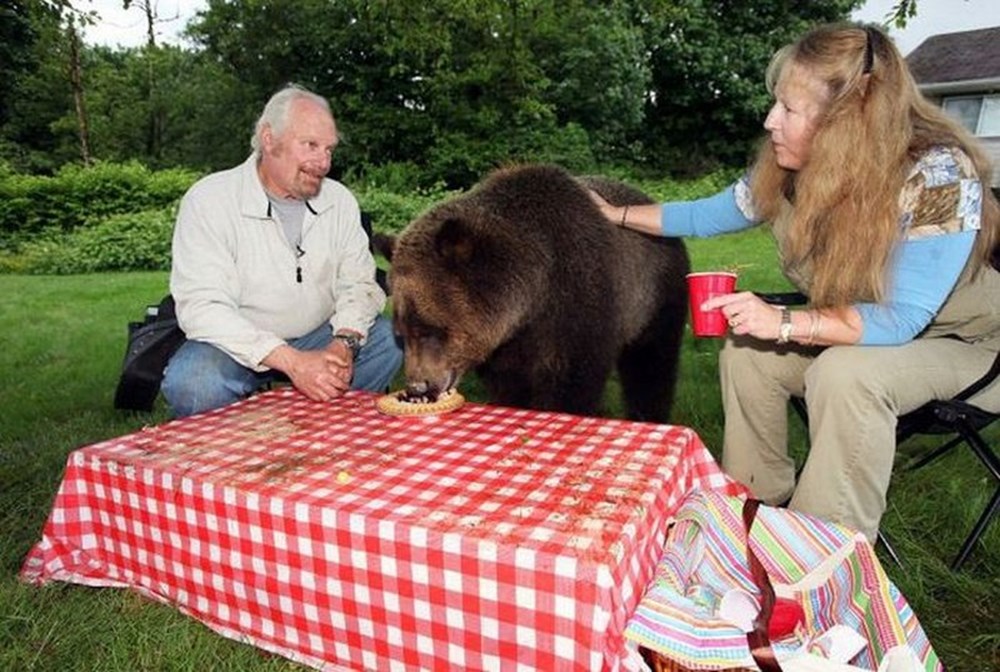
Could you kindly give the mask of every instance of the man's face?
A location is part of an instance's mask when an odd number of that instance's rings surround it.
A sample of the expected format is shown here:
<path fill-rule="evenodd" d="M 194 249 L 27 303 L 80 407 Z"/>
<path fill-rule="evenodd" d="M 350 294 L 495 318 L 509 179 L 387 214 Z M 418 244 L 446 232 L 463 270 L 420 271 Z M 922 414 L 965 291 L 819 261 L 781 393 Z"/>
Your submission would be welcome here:
<path fill-rule="evenodd" d="M 312 101 L 299 99 L 292 104 L 286 126 L 277 136 L 271 127 L 266 127 L 261 134 L 261 158 L 259 166 L 261 178 L 266 189 L 276 196 L 304 200 L 314 197 L 319 193 L 322 182 L 330 167 L 332 154 L 338 138 L 334 121 L 326 110 Z"/>

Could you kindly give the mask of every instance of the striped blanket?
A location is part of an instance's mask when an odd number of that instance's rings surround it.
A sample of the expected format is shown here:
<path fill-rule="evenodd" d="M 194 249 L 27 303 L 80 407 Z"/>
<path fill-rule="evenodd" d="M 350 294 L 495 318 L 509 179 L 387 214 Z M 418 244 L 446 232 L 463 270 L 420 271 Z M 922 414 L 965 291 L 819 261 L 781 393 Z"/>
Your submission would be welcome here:
<path fill-rule="evenodd" d="M 779 661 L 797 651 L 817 649 L 815 640 L 836 625 L 847 626 L 862 636 L 867 644 L 849 663 L 857 668 L 876 670 L 888 650 L 901 646 L 908 647 L 924 671 L 933 672 L 943 669 L 911 607 L 882 569 L 871 545 L 860 535 L 847 528 L 783 509 L 761 506 L 752 529 L 751 544 L 769 576 L 777 595 L 798 600 L 805 612 L 805 625 L 794 635 L 772 644 Z M 626 638 L 690 669 L 756 668 L 743 630 L 718 616 L 719 600 L 733 588 L 757 595 L 746 560 L 746 535 L 742 517 L 743 499 L 713 492 L 700 491 L 691 493 L 679 509 L 654 578 L 626 627 Z"/>

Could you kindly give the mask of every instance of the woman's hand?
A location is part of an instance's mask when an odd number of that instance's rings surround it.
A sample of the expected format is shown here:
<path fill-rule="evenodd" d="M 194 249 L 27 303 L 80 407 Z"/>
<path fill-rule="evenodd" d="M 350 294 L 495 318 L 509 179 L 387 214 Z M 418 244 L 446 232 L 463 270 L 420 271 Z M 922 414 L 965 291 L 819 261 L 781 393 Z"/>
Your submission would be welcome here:
<path fill-rule="evenodd" d="M 774 341 L 778 339 L 781 321 L 781 309 L 765 302 L 752 292 L 739 292 L 712 298 L 702 304 L 702 310 L 721 309 L 727 320 L 732 333 L 736 335 L 749 335 L 758 339 Z"/>
<path fill-rule="evenodd" d="M 655 236 L 662 236 L 661 217 L 661 206 L 657 204 L 632 204 L 621 206 L 613 205 L 592 189 L 588 189 L 588 194 L 591 200 L 611 224 L 620 228 L 625 228 Z"/>
<path fill-rule="evenodd" d="M 591 189 L 586 189 L 591 200 L 594 204 L 601 212 L 604 217 L 610 222 L 618 224 L 621 218 L 623 208 L 611 204 L 599 194 L 595 191 Z"/>
<path fill-rule="evenodd" d="M 848 345 L 857 343 L 861 337 L 863 326 L 860 315 L 853 305 L 837 309 L 827 309 L 791 310 L 789 316 L 791 324 L 790 340 L 807 345 Z M 782 308 L 767 303 L 751 292 L 741 292 L 711 298 L 702 304 L 702 310 L 721 309 L 727 320 L 731 331 L 735 335 L 746 335 L 763 340 L 778 341 L 782 318 Z"/>

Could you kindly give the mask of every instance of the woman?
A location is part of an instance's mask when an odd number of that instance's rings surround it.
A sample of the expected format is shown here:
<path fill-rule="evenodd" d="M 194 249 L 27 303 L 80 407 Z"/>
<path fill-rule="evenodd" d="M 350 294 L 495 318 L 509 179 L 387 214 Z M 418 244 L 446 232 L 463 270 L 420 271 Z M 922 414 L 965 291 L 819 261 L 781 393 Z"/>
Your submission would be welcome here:
<path fill-rule="evenodd" d="M 766 304 L 749 291 L 706 301 L 705 309 L 722 308 L 732 332 L 719 358 L 725 417 L 723 468 L 769 504 L 788 502 L 791 508 L 855 527 L 874 540 L 884 508 L 894 457 L 896 418 L 933 398 L 949 398 L 987 371 L 1000 345 L 1000 274 L 989 263 L 1000 230 L 1000 209 L 989 187 L 989 164 L 970 136 L 939 109 L 923 99 L 895 45 L 877 28 L 845 24 L 818 27 L 775 54 L 766 77 L 775 101 L 763 125 L 769 134 L 747 176 L 720 194 L 699 201 L 619 208 L 594 198 L 612 223 L 647 233 L 670 236 L 711 236 L 770 221 L 786 276 L 811 299 L 806 309 L 791 310 Z M 797 484 L 787 445 L 787 399 L 804 395 L 809 410 L 810 452 Z M 990 389 L 990 403 L 1000 406 L 1000 389 Z"/>

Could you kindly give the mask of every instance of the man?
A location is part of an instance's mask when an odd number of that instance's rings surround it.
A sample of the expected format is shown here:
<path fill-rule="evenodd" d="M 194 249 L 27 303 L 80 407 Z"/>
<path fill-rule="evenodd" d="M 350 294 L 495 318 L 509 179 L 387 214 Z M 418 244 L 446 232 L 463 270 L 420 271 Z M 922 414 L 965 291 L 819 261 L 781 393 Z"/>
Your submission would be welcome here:
<path fill-rule="evenodd" d="M 326 177 L 339 135 L 326 99 L 293 85 L 276 93 L 264 107 L 252 139 L 253 154 L 240 166 L 205 177 L 192 186 L 181 201 L 173 240 L 170 284 L 180 325 L 188 339 L 167 364 L 161 390 L 175 415 L 183 416 L 223 406 L 249 395 L 282 373 L 308 398 L 324 402 L 339 397 L 349 389 L 384 391 L 401 365 L 402 352 L 394 338 L 389 321 L 380 314 L 387 298 L 375 280 L 375 268 L 355 197 L 341 184 Z"/>

